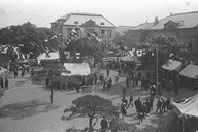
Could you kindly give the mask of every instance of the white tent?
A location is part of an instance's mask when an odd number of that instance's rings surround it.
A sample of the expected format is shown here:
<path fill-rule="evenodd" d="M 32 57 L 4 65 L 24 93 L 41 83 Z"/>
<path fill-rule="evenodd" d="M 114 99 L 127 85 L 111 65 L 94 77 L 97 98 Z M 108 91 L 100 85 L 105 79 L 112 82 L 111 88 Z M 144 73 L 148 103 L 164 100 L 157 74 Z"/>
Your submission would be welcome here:
<path fill-rule="evenodd" d="M 0 75 L 6 72 L 7 70 L 5 68 L 1 67 L 0 68 Z"/>
<path fill-rule="evenodd" d="M 176 70 L 174 71 L 179 71 L 181 68 L 181 62 L 179 61 L 177 61 L 169 59 L 166 64 L 163 65 L 162 68 L 168 70 L 173 71 Z"/>
<path fill-rule="evenodd" d="M 179 73 L 180 75 L 185 76 L 191 78 L 197 78 L 198 76 L 198 66 L 190 64 L 191 65 L 189 65 Z"/>
<path fill-rule="evenodd" d="M 81 76 L 85 75 L 89 75 L 91 72 L 90 68 L 88 63 L 64 63 L 64 68 L 65 66 L 66 70 L 70 71 L 72 73 L 66 73 L 64 72 L 60 74 L 64 76 L 79 75 L 83 75 Z"/>
<path fill-rule="evenodd" d="M 60 58 L 59 52 L 49 52 L 48 54 L 44 53 L 43 52 L 40 56 L 39 54 L 39 57 L 37 57 L 38 64 L 40 64 L 41 60 L 59 60 Z"/>
<path fill-rule="evenodd" d="M 3 78 L 7 77 L 7 69 L 6 69 L 2 67 L 0 67 L 0 76 Z"/>
<path fill-rule="evenodd" d="M 198 116 L 198 93 L 197 95 L 190 97 L 186 99 L 182 102 L 178 103 L 174 102 L 172 102 L 178 109 L 181 113 L 189 115 Z"/>

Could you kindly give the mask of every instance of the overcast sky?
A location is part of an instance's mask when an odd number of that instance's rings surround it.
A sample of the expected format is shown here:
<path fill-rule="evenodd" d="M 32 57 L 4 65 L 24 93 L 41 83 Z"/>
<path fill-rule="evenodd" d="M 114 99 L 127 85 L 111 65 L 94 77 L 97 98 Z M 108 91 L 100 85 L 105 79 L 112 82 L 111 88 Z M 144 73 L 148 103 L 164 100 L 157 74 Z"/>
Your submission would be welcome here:
<path fill-rule="evenodd" d="M 29 21 L 30 22 L 37 25 L 39 27 L 50 27 L 50 23 L 55 21 L 61 16 L 67 13 L 74 12 L 87 12 L 101 14 L 108 20 L 116 26 L 135 26 L 146 21 L 153 22 L 156 15 L 160 19 L 167 16 L 171 13 L 169 12 L 176 13 L 194 11 L 198 11 L 198 0 L 0 0 L 0 28 L 12 25 L 20 25 Z"/>

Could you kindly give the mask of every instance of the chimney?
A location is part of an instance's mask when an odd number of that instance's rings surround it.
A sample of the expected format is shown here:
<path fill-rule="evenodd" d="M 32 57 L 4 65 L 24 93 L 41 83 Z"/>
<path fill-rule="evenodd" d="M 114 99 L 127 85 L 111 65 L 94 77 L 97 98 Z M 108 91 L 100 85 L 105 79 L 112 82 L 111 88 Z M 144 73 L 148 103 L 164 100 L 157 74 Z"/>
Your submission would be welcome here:
<path fill-rule="evenodd" d="M 170 12 L 170 17 L 172 14 L 172 12 Z"/>
<path fill-rule="evenodd" d="M 155 26 L 156 25 L 159 23 L 158 18 L 158 16 L 156 16 L 155 19 L 155 21 L 153 25 Z"/>
<path fill-rule="evenodd" d="M 147 20 L 144 22 L 147 23 Z"/>

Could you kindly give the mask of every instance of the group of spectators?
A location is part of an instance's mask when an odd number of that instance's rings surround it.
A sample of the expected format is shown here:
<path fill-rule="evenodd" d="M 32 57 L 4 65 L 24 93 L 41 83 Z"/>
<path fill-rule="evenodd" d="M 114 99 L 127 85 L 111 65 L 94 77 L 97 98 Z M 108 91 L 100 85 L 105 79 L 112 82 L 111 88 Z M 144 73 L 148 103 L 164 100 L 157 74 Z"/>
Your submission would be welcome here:
<path fill-rule="evenodd" d="M 26 73 L 30 72 L 29 71 L 29 68 L 27 67 L 28 68 L 22 67 L 21 72 L 21 77 L 24 77 Z M 16 67 L 15 67 L 13 72 L 14 76 L 15 79 L 19 74 L 19 69 Z"/>
<path fill-rule="evenodd" d="M 153 109 L 154 103 L 154 98 L 151 97 L 146 99 L 143 103 L 143 100 L 142 102 L 139 96 L 136 100 L 133 100 L 133 95 L 132 92 L 129 98 L 129 100 L 127 100 L 125 96 L 122 98 L 121 103 L 121 112 L 123 116 L 124 119 L 124 117 L 127 113 L 127 109 L 131 106 L 132 108 L 133 106 L 136 108 L 137 116 L 138 120 L 139 118 L 139 123 L 142 123 L 143 119 L 145 119 L 146 114 L 148 116 L 149 116 L 152 110 L 153 111 L 155 110 Z M 155 111 L 156 112 L 167 112 L 170 108 L 170 100 L 169 98 L 165 99 L 163 98 L 159 98 L 156 105 L 157 105 L 157 107 Z"/>
<path fill-rule="evenodd" d="M 8 78 L 2 79 L 4 78 L 0 77 L 0 88 L 6 90 L 4 89 L 8 89 L 8 85 L 9 83 Z"/>

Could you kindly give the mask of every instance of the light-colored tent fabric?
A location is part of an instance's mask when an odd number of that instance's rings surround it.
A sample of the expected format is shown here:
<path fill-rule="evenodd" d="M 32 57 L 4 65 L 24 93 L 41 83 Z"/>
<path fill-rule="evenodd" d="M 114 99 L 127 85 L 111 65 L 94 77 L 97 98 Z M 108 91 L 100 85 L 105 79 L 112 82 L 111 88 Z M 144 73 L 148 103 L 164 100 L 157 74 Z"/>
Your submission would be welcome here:
<path fill-rule="evenodd" d="M 162 68 L 167 70 L 174 71 L 179 71 L 181 68 L 181 62 L 179 61 L 177 61 L 169 59 L 166 64 L 163 65 Z"/>
<path fill-rule="evenodd" d="M 64 76 L 79 75 L 83 75 L 81 76 L 85 75 L 89 75 L 91 72 L 90 68 L 88 63 L 79 63 L 81 64 L 77 63 L 64 63 L 64 68 L 65 66 L 66 70 L 70 71 L 72 73 L 66 73 L 64 72 L 60 74 Z"/>
<path fill-rule="evenodd" d="M 189 65 L 185 68 L 179 73 L 180 75 L 185 76 L 191 78 L 198 78 L 198 66 L 190 64 L 191 65 Z"/>
<path fill-rule="evenodd" d="M 6 72 L 7 70 L 5 68 L 1 67 L 0 68 L 0 75 Z"/>
<path fill-rule="evenodd" d="M 50 52 L 50 54 L 49 52 L 47 56 L 46 53 L 42 53 L 42 54 L 38 56 L 40 57 L 37 57 L 38 64 L 40 64 L 40 61 L 43 60 L 59 60 L 60 58 L 59 52 Z"/>
<path fill-rule="evenodd" d="M 178 109 L 181 113 L 195 116 L 198 116 L 198 94 L 196 95 L 186 99 L 182 102 L 178 103 L 172 101 L 172 102 Z"/>

